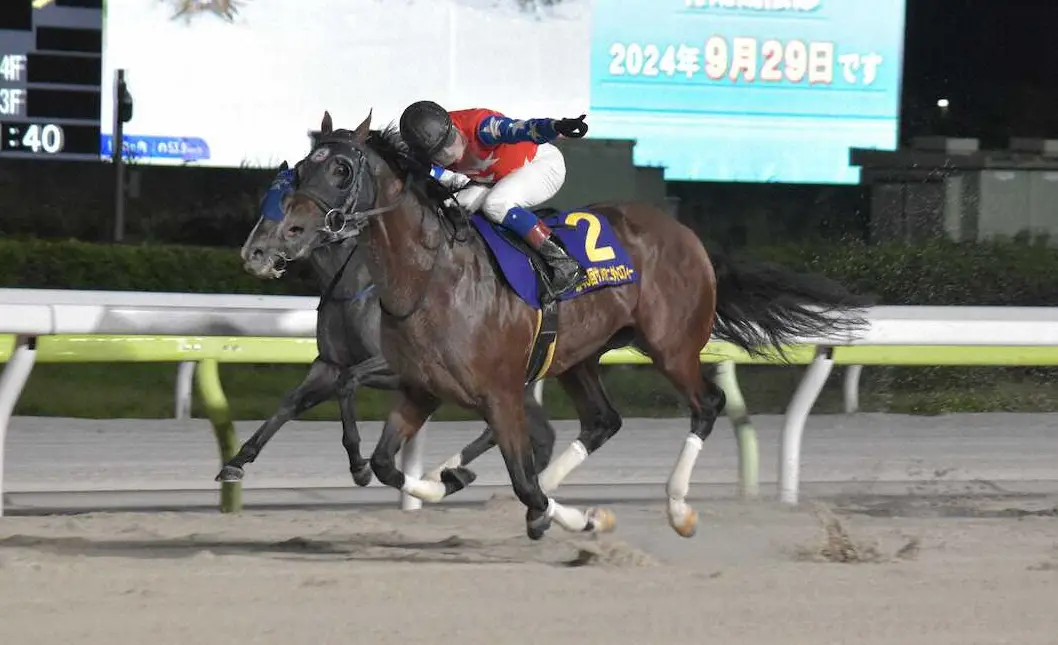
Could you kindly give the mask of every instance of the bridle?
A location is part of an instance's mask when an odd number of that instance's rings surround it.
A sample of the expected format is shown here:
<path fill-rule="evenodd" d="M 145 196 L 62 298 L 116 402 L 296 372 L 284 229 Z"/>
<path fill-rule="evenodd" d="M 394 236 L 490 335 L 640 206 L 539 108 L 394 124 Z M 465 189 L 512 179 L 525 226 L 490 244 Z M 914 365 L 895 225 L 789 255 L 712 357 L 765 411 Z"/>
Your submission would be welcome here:
<path fill-rule="evenodd" d="M 340 135 L 321 138 L 311 154 L 294 167 L 299 175 L 295 191 L 306 196 L 325 212 L 323 225 L 319 230 L 332 242 L 341 241 L 359 235 L 366 226 L 371 217 L 396 210 L 407 194 L 407 185 L 393 203 L 380 207 L 376 206 L 377 192 L 373 183 L 365 180 L 371 177 L 369 157 L 356 143 Z M 330 180 L 330 173 L 324 171 L 323 166 L 329 162 L 345 169 L 346 178 L 336 185 Z M 306 163 L 320 166 L 315 172 L 303 173 Z"/>
<path fill-rule="evenodd" d="M 303 194 L 325 212 L 323 225 L 318 231 L 327 237 L 328 244 L 358 236 L 369 223 L 370 218 L 396 210 L 408 195 L 410 182 L 403 180 L 401 192 L 393 202 L 385 206 L 377 206 L 378 192 L 375 183 L 366 179 L 374 178 L 369 155 L 351 138 L 352 132 L 338 130 L 320 139 L 310 155 L 295 166 L 298 176 L 295 192 Z M 428 279 L 414 303 L 405 314 L 397 314 L 387 307 L 380 292 L 379 303 L 383 313 L 401 322 L 411 317 L 422 305 L 439 266 L 440 243 L 432 249 L 434 256 Z M 346 176 L 336 186 L 331 179 L 331 174 L 324 166 L 329 163 L 344 167 Z M 327 292 L 331 291 L 343 274 L 356 249 L 355 247 L 332 280 Z M 306 164 L 311 164 L 309 172 L 302 172 Z"/>

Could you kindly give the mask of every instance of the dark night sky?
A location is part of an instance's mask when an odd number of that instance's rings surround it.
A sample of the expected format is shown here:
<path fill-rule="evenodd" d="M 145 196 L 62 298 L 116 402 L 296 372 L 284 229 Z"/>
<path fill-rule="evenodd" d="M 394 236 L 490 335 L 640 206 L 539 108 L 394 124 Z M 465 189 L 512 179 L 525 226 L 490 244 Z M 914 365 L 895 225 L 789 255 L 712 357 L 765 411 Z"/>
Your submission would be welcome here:
<path fill-rule="evenodd" d="M 1058 0 L 908 0 L 903 96 L 902 133 L 904 138 L 941 131 L 950 135 L 977 136 L 994 146 L 1005 146 L 1007 136 L 1047 136 L 1058 139 L 1058 83 L 1054 78 L 1058 55 Z M 943 122 L 935 105 L 940 96 L 951 100 L 949 120 Z"/>

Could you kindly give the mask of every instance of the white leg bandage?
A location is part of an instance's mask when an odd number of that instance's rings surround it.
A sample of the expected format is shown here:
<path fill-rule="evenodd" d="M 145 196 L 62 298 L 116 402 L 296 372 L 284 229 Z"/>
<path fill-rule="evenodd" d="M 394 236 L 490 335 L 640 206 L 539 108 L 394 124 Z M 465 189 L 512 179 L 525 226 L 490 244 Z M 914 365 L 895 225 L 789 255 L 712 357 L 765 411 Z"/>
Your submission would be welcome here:
<path fill-rule="evenodd" d="M 547 515 L 560 525 L 563 529 L 573 532 L 579 532 L 584 530 L 588 524 L 588 520 L 584 513 L 572 507 L 566 507 L 549 498 L 548 503 Z"/>
<path fill-rule="evenodd" d="M 444 485 L 438 481 L 425 481 L 418 478 L 406 475 L 404 484 L 401 488 L 402 492 L 427 502 L 434 503 L 441 501 L 445 497 L 446 491 Z"/>
<path fill-rule="evenodd" d="M 567 476 L 585 460 L 588 454 L 587 450 L 579 440 L 575 440 L 557 459 L 553 459 L 548 466 L 539 476 L 538 480 L 543 493 L 549 494 L 558 488 Z"/>
<path fill-rule="evenodd" d="M 667 483 L 668 509 L 670 520 L 683 520 L 691 511 L 690 507 L 686 504 L 685 499 L 689 491 L 689 481 L 697 458 L 703 446 L 703 440 L 693 434 L 687 437 Z"/>

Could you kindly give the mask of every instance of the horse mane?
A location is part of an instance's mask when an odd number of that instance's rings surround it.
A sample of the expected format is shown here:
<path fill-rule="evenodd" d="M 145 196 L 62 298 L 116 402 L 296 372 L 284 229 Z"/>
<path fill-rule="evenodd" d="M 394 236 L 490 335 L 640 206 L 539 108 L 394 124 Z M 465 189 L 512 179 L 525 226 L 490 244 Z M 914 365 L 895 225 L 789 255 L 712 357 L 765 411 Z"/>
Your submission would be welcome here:
<path fill-rule="evenodd" d="M 399 129 L 392 124 L 381 130 L 371 130 L 365 143 L 376 153 L 405 184 L 414 193 L 423 201 L 432 206 L 457 227 L 468 223 L 468 214 L 458 205 L 450 205 L 443 203 L 450 198 L 455 202 L 454 193 L 442 184 L 430 174 L 430 166 L 417 158 L 400 136 Z"/>

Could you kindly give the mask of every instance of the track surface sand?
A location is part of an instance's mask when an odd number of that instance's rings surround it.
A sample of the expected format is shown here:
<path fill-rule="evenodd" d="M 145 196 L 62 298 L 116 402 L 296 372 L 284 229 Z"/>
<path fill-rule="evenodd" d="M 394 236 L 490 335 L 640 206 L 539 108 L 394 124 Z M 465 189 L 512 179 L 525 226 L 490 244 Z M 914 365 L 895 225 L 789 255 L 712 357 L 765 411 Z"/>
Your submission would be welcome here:
<path fill-rule="evenodd" d="M 27 645 L 223 644 L 478 643 L 491 645 L 541 643 L 657 644 L 690 642 L 820 644 L 1054 644 L 1058 630 L 1058 535 L 1053 514 L 1058 498 L 978 499 L 916 499 L 912 506 L 892 500 L 851 500 L 835 514 L 841 526 L 828 537 L 819 513 L 810 508 L 790 510 L 768 503 L 715 502 L 705 507 L 698 536 L 681 540 L 666 526 L 660 504 L 614 506 L 621 524 L 615 534 L 594 538 L 570 536 L 555 528 L 538 544 L 522 536 L 521 506 L 513 500 L 495 500 L 477 508 L 432 508 L 409 514 L 394 510 L 336 511 L 271 511 L 228 517 L 206 513 L 109 514 L 6 518 L 0 528 L 0 642 Z M 866 509 L 911 517 L 873 517 L 854 512 Z"/>
<path fill-rule="evenodd" d="M 615 479 L 649 491 L 648 500 L 610 505 L 619 518 L 616 533 L 597 537 L 570 535 L 555 526 L 540 543 L 524 538 L 521 506 L 504 490 L 484 504 L 432 506 L 415 513 L 351 505 L 364 491 L 340 487 L 346 507 L 248 511 L 239 517 L 210 512 L 103 513 L 57 516 L 14 515 L 0 519 L 0 643 L 22 645 L 231 644 L 546 643 L 663 645 L 669 643 L 814 644 L 1053 644 L 1058 642 L 1058 486 L 1054 482 L 1054 415 L 966 416 L 904 422 L 906 418 L 814 419 L 805 453 L 805 479 L 831 485 L 795 509 L 778 506 L 768 485 L 763 501 L 735 502 L 730 434 L 717 432 L 696 471 L 699 486 L 692 499 L 702 514 L 697 536 L 678 538 L 665 523 L 661 485 L 681 440 L 685 422 L 654 428 L 663 438 L 647 439 L 638 420 L 577 474 L 560 499 L 596 485 L 620 498 Z M 98 490 L 117 480 L 129 496 L 160 470 L 174 482 L 212 475 L 215 465 L 206 434 L 186 443 L 173 434 L 147 435 L 130 448 L 121 441 L 136 437 L 127 426 L 101 426 L 98 432 L 73 435 L 45 421 L 18 419 L 7 461 L 17 500 L 42 491 Z M 342 461 L 333 423 L 324 438 L 283 432 L 248 475 L 305 485 Z M 774 481 L 774 431 L 768 419 L 760 420 L 763 481 Z M 483 489 L 498 479 L 489 455 L 482 460 Z M 449 450 L 437 440 L 430 461 Z M 1034 493 L 1017 483 L 1033 480 Z M 44 470 L 29 472 L 27 460 Z"/>

